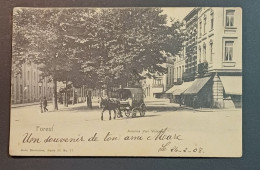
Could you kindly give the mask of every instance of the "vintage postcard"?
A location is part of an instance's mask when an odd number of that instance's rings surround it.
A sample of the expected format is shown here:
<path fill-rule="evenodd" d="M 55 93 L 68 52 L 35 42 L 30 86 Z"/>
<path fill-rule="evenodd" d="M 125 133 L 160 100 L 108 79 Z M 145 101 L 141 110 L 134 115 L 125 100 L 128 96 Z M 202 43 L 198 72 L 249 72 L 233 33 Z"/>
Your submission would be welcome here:
<path fill-rule="evenodd" d="M 18 7 L 13 9 L 12 58 L 12 69 L 10 127 L 10 141 L 9 152 L 11 156 L 116 156 L 139 157 L 242 157 L 242 9 L 238 7 L 224 7 L 162 8 L 152 7 L 135 8 L 34 8 Z"/>

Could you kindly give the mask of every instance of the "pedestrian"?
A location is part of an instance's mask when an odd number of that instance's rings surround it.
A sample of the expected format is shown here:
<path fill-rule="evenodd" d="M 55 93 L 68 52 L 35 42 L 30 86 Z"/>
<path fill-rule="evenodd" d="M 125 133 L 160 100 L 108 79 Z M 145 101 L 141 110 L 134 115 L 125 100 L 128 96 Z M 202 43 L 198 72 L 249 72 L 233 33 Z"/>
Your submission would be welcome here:
<path fill-rule="evenodd" d="M 44 97 L 43 104 L 44 112 L 48 111 L 47 106 L 47 101 L 46 97 Z"/>
<path fill-rule="evenodd" d="M 196 96 L 194 96 L 193 101 L 193 108 L 197 109 L 198 107 L 198 97 Z"/>
<path fill-rule="evenodd" d="M 179 96 L 179 102 L 180 108 L 182 105 L 183 100 L 182 102 L 182 96 Z"/>

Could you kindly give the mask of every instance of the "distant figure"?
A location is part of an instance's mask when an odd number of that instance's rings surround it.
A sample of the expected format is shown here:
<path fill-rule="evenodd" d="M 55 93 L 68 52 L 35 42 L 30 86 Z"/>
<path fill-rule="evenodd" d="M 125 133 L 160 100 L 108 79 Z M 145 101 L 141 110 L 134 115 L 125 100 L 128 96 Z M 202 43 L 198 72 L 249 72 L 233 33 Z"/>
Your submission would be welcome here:
<path fill-rule="evenodd" d="M 179 102 L 180 108 L 182 105 L 182 101 L 183 103 L 182 98 L 182 96 L 179 97 Z"/>
<path fill-rule="evenodd" d="M 44 97 L 43 104 L 44 112 L 48 111 L 47 106 L 47 101 L 46 97 Z"/>
<path fill-rule="evenodd" d="M 87 106 L 90 108 L 92 108 L 92 104 L 91 95 L 87 95 Z"/>
<path fill-rule="evenodd" d="M 197 109 L 198 107 L 199 109 L 198 97 L 196 96 L 194 96 L 193 101 L 193 108 Z"/>

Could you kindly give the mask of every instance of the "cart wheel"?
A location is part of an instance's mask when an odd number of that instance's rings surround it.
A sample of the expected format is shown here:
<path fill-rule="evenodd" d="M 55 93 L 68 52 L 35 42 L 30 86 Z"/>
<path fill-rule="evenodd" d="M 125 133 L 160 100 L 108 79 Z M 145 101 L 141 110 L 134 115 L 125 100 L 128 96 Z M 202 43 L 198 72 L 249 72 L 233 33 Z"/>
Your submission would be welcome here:
<path fill-rule="evenodd" d="M 146 108 L 145 104 L 143 102 L 140 107 L 140 116 L 145 116 Z"/>
<path fill-rule="evenodd" d="M 133 108 L 132 111 L 132 116 L 133 118 L 136 117 L 137 109 L 138 108 Z"/>
<path fill-rule="evenodd" d="M 121 115 L 119 109 L 116 109 L 117 118 L 121 118 L 122 116 L 122 112 Z"/>
<path fill-rule="evenodd" d="M 126 110 L 128 109 L 124 110 L 126 116 L 129 117 L 130 115 L 130 110 Z"/>

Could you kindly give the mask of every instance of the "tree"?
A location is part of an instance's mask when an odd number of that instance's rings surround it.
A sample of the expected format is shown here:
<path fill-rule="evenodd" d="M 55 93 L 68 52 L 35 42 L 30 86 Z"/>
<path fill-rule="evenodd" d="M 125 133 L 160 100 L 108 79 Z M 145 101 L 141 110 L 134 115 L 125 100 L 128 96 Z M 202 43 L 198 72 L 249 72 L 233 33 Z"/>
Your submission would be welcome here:
<path fill-rule="evenodd" d="M 94 40 L 92 46 L 86 51 L 90 51 L 88 58 L 83 58 L 83 68 L 93 67 L 88 64 L 96 65 L 95 69 L 99 76 L 99 81 L 103 81 L 108 87 L 111 84 L 126 82 L 134 84 L 144 77 L 140 74 L 146 70 L 148 76 L 165 73 L 166 69 L 161 65 L 166 62 L 166 59 L 169 55 L 174 56 L 181 50 L 184 39 L 185 38 L 184 33 L 181 29 L 182 23 L 178 22 L 174 22 L 170 27 L 166 25 L 166 15 L 162 15 L 162 9 L 158 8 L 121 8 L 117 9 L 101 9 L 93 22 L 96 24 L 95 31 L 90 38 L 88 34 L 83 35 L 83 41 L 88 42 L 92 37 Z M 89 61 L 94 58 L 94 61 Z"/>
<path fill-rule="evenodd" d="M 14 12 L 13 51 L 13 65 L 14 71 L 18 72 L 22 63 L 29 61 L 39 64 L 39 68 L 43 72 L 42 77 L 50 77 L 54 83 L 54 89 L 55 109 L 58 109 L 57 100 L 57 81 L 71 81 L 76 88 L 86 84 L 90 88 L 101 87 L 105 85 L 108 89 L 115 84 L 126 86 L 128 84 L 134 84 L 143 78 L 142 73 L 146 70 L 146 76 L 152 76 L 165 73 L 166 69 L 162 66 L 168 56 L 174 56 L 180 51 L 184 37 L 183 31 L 181 30 L 182 24 L 179 22 L 175 22 L 170 26 L 166 26 L 166 15 L 162 15 L 162 9 L 158 8 L 113 8 L 95 9 L 89 8 L 39 9 L 15 8 Z"/>
<path fill-rule="evenodd" d="M 54 84 L 54 109 L 57 110 L 58 109 L 57 100 L 57 81 L 61 81 L 66 80 L 67 76 L 65 73 L 70 71 L 72 66 L 71 58 L 73 57 L 74 49 L 70 48 L 66 48 L 66 38 L 60 26 L 60 22 L 63 15 L 64 17 L 63 10 L 55 9 L 32 9 L 28 10 L 27 8 L 15 8 L 14 13 L 14 29 L 13 33 L 14 37 L 13 52 L 13 67 L 20 71 L 21 64 L 28 61 L 39 64 L 39 68 L 42 73 L 42 77 L 51 77 Z"/>

